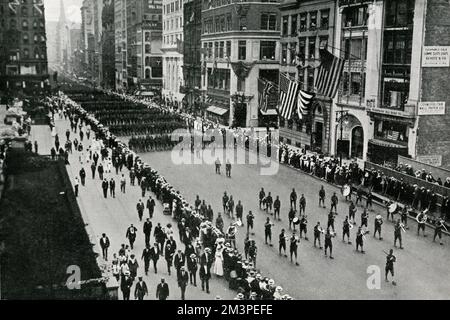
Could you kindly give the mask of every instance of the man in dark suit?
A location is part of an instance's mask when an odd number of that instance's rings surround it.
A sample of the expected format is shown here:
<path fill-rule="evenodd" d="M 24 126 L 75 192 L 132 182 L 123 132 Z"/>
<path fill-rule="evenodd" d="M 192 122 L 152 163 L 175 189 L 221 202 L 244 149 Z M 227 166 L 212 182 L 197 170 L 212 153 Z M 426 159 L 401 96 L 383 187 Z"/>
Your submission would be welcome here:
<path fill-rule="evenodd" d="M 154 209 L 155 205 L 155 201 L 153 200 L 151 196 L 150 196 L 148 200 L 147 201 L 146 208 L 148 209 L 149 213 L 149 217 L 152 218 L 153 216 Z"/>
<path fill-rule="evenodd" d="M 138 214 L 139 220 L 142 221 L 142 220 L 144 209 L 145 208 L 143 203 L 142 200 L 139 200 L 139 201 L 136 206 L 136 207 Z"/>
<path fill-rule="evenodd" d="M 147 295 L 148 295 L 148 289 L 146 283 L 142 280 L 142 276 L 137 279 L 139 280 L 137 284 L 136 283 L 135 291 L 134 295 L 136 300 L 144 300 L 144 296 Z"/>
<path fill-rule="evenodd" d="M 132 223 L 128 229 L 127 228 L 126 236 L 129 240 L 130 246 L 133 251 L 133 245 L 135 241 L 136 237 L 137 228 L 133 226 L 133 224 Z"/>
<path fill-rule="evenodd" d="M 102 187 L 104 196 L 104 198 L 107 198 L 107 193 L 109 185 L 107 180 L 105 179 L 107 178 L 105 178 L 102 183 Z"/>
<path fill-rule="evenodd" d="M 166 300 L 169 295 L 169 288 L 163 277 L 161 280 L 161 283 L 158 284 L 156 294 L 156 298 L 160 300 Z"/>
<path fill-rule="evenodd" d="M 198 269 L 197 261 L 196 259 L 196 255 L 193 253 L 192 253 L 187 260 L 187 266 L 189 273 L 190 283 L 196 286 L 196 273 Z"/>
<path fill-rule="evenodd" d="M 100 241 L 100 245 L 102 249 L 102 252 L 104 260 L 107 261 L 108 259 L 108 249 L 110 245 L 110 243 L 109 238 L 105 235 L 107 234 L 103 233 L 101 238 Z"/>
<path fill-rule="evenodd" d="M 159 258 L 160 252 L 159 254 L 158 244 L 155 242 L 153 247 L 150 247 L 150 257 L 153 262 L 154 269 L 155 275 L 157 272 L 157 263 Z"/>
<path fill-rule="evenodd" d="M 175 268 L 176 268 L 177 272 L 177 279 L 179 279 L 180 275 L 181 268 L 184 267 L 185 263 L 185 257 L 184 253 L 182 253 L 181 249 L 178 249 L 178 251 L 176 255 L 175 255 L 173 259 Z"/>
<path fill-rule="evenodd" d="M 185 300 L 185 294 L 186 288 L 188 284 L 188 274 L 186 271 L 184 265 L 180 270 L 180 274 L 178 278 L 178 284 L 181 290 L 181 300 Z"/>
<path fill-rule="evenodd" d="M 115 198 L 115 180 L 112 178 L 111 178 L 109 183 L 110 193 L 111 197 Z"/>
<path fill-rule="evenodd" d="M 144 223 L 143 228 L 143 232 L 145 236 L 145 245 L 148 246 L 149 246 L 150 242 L 150 237 L 152 229 L 152 223 L 148 217 Z"/>
<path fill-rule="evenodd" d="M 210 269 L 213 261 L 213 257 L 211 253 L 211 249 L 210 248 L 206 248 L 204 253 L 202 255 L 200 261 L 200 276 L 202 283 L 202 291 L 204 291 L 206 286 L 206 292 L 209 293 L 209 280 L 211 276 Z"/>
<path fill-rule="evenodd" d="M 141 260 L 144 260 L 144 267 L 145 275 L 148 275 L 149 263 L 150 263 L 151 255 L 152 254 L 149 245 L 146 245 L 146 247 L 143 251 L 141 258 Z"/>
<path fill-rule="evenodd" d="M 129 300 L 130 296 L 130 291 L 133 284 L 133 281 L 131 277 L 130 276 L 130 272 L 128 271 L 126 272 L 125 272 L 121 279 L 121 285 L 120 283 L 122 293 L 123 295 L 123 300 Z"/>

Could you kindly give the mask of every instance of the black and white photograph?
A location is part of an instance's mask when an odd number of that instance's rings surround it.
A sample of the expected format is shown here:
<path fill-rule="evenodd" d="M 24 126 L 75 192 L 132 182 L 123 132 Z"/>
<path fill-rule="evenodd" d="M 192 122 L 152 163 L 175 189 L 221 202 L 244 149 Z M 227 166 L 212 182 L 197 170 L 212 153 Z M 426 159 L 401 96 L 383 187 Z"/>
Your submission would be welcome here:
<path fill-rule="evenodd" d="M 0 300 L 66 301 L 173 300 L 173 304 L 152 302 L 170 317 L 225 318 L 248 315 L 281 317 L 282 306 L 295 305 L 301 301 L 450 300 L 450 0 L 0 0 Z"/>

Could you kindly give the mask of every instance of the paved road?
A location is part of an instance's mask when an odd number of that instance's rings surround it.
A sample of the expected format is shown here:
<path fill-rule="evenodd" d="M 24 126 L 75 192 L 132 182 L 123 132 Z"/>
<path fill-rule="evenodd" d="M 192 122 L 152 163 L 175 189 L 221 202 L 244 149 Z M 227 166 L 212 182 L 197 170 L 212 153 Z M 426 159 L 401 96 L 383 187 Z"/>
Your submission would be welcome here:
<path fill-rule="evenodd" d="M 144 245 L 144 236 L 142 232 L 143 223 L 139 222 L 135 206 L 140 197 L 140 187 L 130 187 L 128 180 L 127 190 L 125 194 L 120 194 L 119 177 L 115 173 L 104 175 L 109 178 L 114 177 L 116 181 L 116 198 L 104 199 L 99 178 L 92 180 L 90 164 L 83 163 L 87 175 L 85 188 L 80 185 L 80 191 L 78 201 L 91 242 L 95 243 L 97 252 L 101 252 L 98 242 L 102 233 L 106 233 L 110 238 L 111 244 L 109 255 L 119 251 L 121 242 L 128 244 L 125 234 L 128 226 L 132 223 L 139 229 L 134 251 L 139 260 L 138 275 L 143 275 L 148 286 L 150 294 L 146 299 L 155 299 L 156 287 L 162 276 L 168 281 L 170 292 L 170 299 L 180 300 L 180 291 L 177 285 L 173 266 L 171 276 L 168 275 L 165 261 L 162 257 L 158 262 L 158 274 L 154 275 L 152 264 L 148 276 L 144 276 L 143 263 L 140 259 Z M 213 275 L 210 284 L 211 295 L 201 291 L 201 282 L 197 278 L 197 287 L 189 286 L 186 291 L 186 299 L 213 299 L 218 295 L 224 299 L 234 299 L 236 292 L 228 289 L 228 284 L 225 280 L 217 278 Z M 50 150 L 54 142 L 48 126 L 32 126 L 31 139 L 38 141 L 40 154 L 50 154 Z M 78 159 L 79 152 L 75 152 L 69 158 L 70 164 L 67 168 L 69 175 L 72 179 L 77 175 L 82 166 Z M 162 207 L 158 200 L 155 210 L 154 218 L 152 219 L 153 227 L 159 222 L 164 226 L 168 223 L 173 223 L 171 218 L 162 214 Z M 65 132 L 69 125 L 68 121 L 62 120 L 56 120 L 56 127 L 62 145 L 65 141 Z M 182 245 L 177 232 L 173 233 L 178 246 Z M 128 177 L 126 168 L 123 173 Z M 133 286 L 131 299 L 133 299 Z M 121 299 L 121 293 L 119 289 L 119 296 Z M 87 147 L 86 141 L 83 145 Z"/>
<path fill-rule="evenodd" d="M 373 233 L 374 216 L 379 213 L 384 216 L 383 233 L 384 240 L 378 240 L 367 234 L 365 245 L 366 254 L 357 253 L 354 246 L 342 242 L 342 222 L 348 211 L 348 205 L 341 196 L 335 226 L 339 236 L 333 240 L 335 260 L 324 257 L 323 251 L 313 247 L 311 239 L 313 225 L 318 221 L 326 225 L 328 210 L 317 207 L 319 185 L 324 185 L 327 194 L 326 205 L 330 207 L 330 198 L 333 192 L 339 193 L 336 187 L 329 185 L 318 179 L 285 166 L 280 166 L 278 173 L 272 176 L 260 176 L 258 165 L 234 165 L 231 179 L 215 174 L 213 166 L 205 164 L 195 165 L 173 165 L 170 152 L 140 154 L 143 159 L 162 174 L 193 203 L 197 194 L 213 206 L 215 217 L 222 209 L 221 199 L 224 191 L 243 203 L 245 216 L 250 209 L 256 216 L 255 222 L 256 240 L 258 248 L 258 266 L 264 275 L 272 277 L 283 286 L 286 292 L 298 299 L 448 299 L 450 295 L 450 277 L 448 277 L 448 263 L 450 259 L 449 242 L 445 236 L 444 246 L 432 242 L 432 230 L 427 229 L 428 237 L 416 237 L 416 224 L 411 222 L 411 228 L 403 237 L 405 250 L 394 250 L 398 260 L 395 266 L 397 286 L 384 282 L 385 251 L 393 247 L 393 223 L 386 221 L 385 210 L 378 206 L 374 206 L 374 212 L 370 212 L 369 227 Z M 288 259 L 278 255 L 278 236 L 282 228 L 288 229 L 287 217 L 290 191 L 294 186 L 299 196 L 304 193 L 307 199 L 308 231 L 310 241 L 302 240 L 298 249 L 300 266 L 296 267 Z M 264 244 L 264 224 L 267 214 L 258 209 L 258 193 L 261 187 L 272 192 L 273 197 L 280 195 L 282 205 L 281 216 L 283 221 L 277 222 L 273 230 L 273 248 Z M 379 266 L 381 271 L 381 288 L 372 290 L 367 289 L 367 268 L 372 265 Z M 238 234 L 238 246 L 242 252 L 245 234 L 245 228 L 241 228 Z M 359 224 L 362 209 L 360 206 L 356 217 Z M 351 231 L 351 237 L 354 245 L 356 228 Z M 225 226 L 230 222 L 226 217 Z"/>

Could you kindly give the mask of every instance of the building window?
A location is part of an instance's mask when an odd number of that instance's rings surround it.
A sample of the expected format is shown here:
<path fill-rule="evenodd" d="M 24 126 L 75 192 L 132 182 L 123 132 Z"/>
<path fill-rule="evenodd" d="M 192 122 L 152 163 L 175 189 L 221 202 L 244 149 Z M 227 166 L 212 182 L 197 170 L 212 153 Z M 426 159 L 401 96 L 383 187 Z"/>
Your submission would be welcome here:
<path fill-rule="evenodd" d="M 146 44 L 145 47 L 145 52 L 146 54 L 150 54 L 151 52 L 151 48 L 150 44 Z"/>
<path fill-rule="evenodd" d="M 352 6 L 354 7 L 349 7 L 344 9 L 345 17 L 345 26 L 348 27 L 361 26 L 366 25 L 367 21 L 367 7 L 365 6 Z"/>
<path fill-rule="evenodd" d="M 231 58 L 231 41 L 227 41 L 226 44 L 226 56 Z"/>
<path fill-rule="evenodd" d="M 218 58 L 219 56 L 219 44 L 218 42 L 214 42 L 214 58 Z"/>
<path fill-rule="evenodd" d="M 238 60 L 246 60 L 246 41 L 239 41 L 238 44 Z"/>
<path fill-rule="evenodd" d="M 392 121 L 384 120 L 375 120 L 375 137 L 378 138 L 389 140 L 397 142 L 406 143 L 408 142 L 408 134 L 409 130 L 408 129 L 407 124 Z"/>
<path fill-rule="evenodd" d="M 412 31 L 410 30 L 403 31 L 399 30 L 394 31 L 385 31 L 384 48 L 384 63 L 391 64 L 403 64 L 408 65 L 411 63 L 412 45 Z"/>
<path fill-rule="evenodd" d="M 275 60 L 276 42 L 274 41 L 261 41 L 260 44 L 260 60 Z"/>
<path fill-rule="evenodd" d="M 299 25 L 300 32 L 305 32 L 307 29 L 307 17 L 306 13 L 302 13 L 304 14 L 300 14 L 300 27 Z"/>
<path fill-rule="evenodd" d="M 307 72 L 307 90 L 309 91 L 313 91 L 314 87 L 314 69 L 308 69 Z"/>
<path fill-rule="evenodd" d="M 315 30 L 317 27 L 317 12 L 310 12 L 310 17 L 309 30 Z"/>
<path fill-rule="evenodd" d="M 219 58 L 224 58 L 224 43 L 225 45 L 224 41 L 220 41 L 219 44 Z"/>
<path fill-rule="evenodd" d="M 357 72 L 352 72 L 351 75 L 351 94 L 354 95 L 359 95 L 361 92 L 361 74 Z"/>
<path fill-rule="evenodd" d="M 367 43 L 366 39 L 359 38 L 356 38 L 352 39 L 345 39 L 344 48 L 345 46 L 345 59 L 348 60 L 348 59 L 357 60 L 366 59 L 367 50 L 365 50 L 365 45 L 366 47 Z"/>
<path fill-rule="evenodd" d="M 386 4 L 386 20 L 385 27 L 404 27 L 413 25 L 414 13 L 414 0 L 388 0 Z"/>
<path fill-rule="evenodd" d="M 321 36 L 319 39 L 319 48 L 322 49 L 327 49 L 328 45 L 328 36 Z"/>
<path fill-rule="evenodd" d="M 298 30 L 297 23 L 297 15 L 295 14 L 296 15 L 291 15 L 291 36 L 296 36 L 297 34 L 297 28 Z"/>
<path fill-rule="evenodd" d="M 28 30 L 28 21 L 27 20 L 23 20 L 22 23 L 22 29 L 24 30 Z"/>
<path fill-rule="evenodd" d="M 288 24 L 289 16 L 283 16 L 282 21 L 282 34 L 283 36 L 287 36 L 288 34 Z"/>
<path fill-rule="evenodd" d="M 288 47 L 287 43 L 282 43 L 282 47 L 281 54 L 282 58 L 281 60 L 282 64 L 286 64 L 287 62 L 287 45 Z"/>
<path fill-rule="evenodd" d="M 296 60 L 297 50 L 297 44 L 296 42 L 292 42 L 291 44 L 290 42 L 290 59 L 289 63 L 291 64 L 295 64 Z"/>
<path fill-rule="evenodd" d="M 150 79 L 150 69 L 146 68 L 145 71 L 145 77 L 146 79 Z"/>
<path fill-rule="evenodd" d="M 237 91 L 240 92 L 245 92 L 245 79 L 243 78 L 238 78 L 237 81 Z"/>
<path fill-rule="evenodd" d="M 211 59 L 213 58 L 213 42 L 209 42 L 208 45 L 208 58 Z"/>
<path fill-rule="evenodd" d="M 28 49 L 24 49 L 23 54 L 25 59 L 28 59 L 29 57 L 29 50 Z"/>
<path fill-rule="evenodd" d="M 29 42 L 29 38 L 28 34 L 24 33 L 23 36 L 23 44 L 28 44 Z"/>
<path fill-rule="evenodd" d="M 301 37 L 300 39 L 299 37 L 299 50 L 298 52 L 301 59 L 305 59 L 306 43 L 306 39 L 305 37 Z"/>
<path fill-rule="evenodd" d="M 326 10 L 321 10 L 320 13 L 320 28 L 323 29 L 328 29 L 329 27 L 329 14 L 330 10 L 328 9 Z"/>
<path fill-rule="evenodd" d="M 311 37 L 310 39 L 309 37 L 308 48 L 308 53 L 309 59 L 315 59 L 316 43 L 316 39 L 315 37 Z"/>
<path fill-rule="evenodd" d="M 226 18 L 226 29 L 227 31 L 231 31 L 232 29 L 232 18 L 231 14 L 228 14 Z"/>
<path fill-rule="evenodd" d="M 343 75 L 343 88 L 342 86 L 343 91 L 343 95 L 348 95 L 349 93 L 349 83 L 350 79 L 349 78 L 349 74 L 348 72 L 344 72 Z"/>

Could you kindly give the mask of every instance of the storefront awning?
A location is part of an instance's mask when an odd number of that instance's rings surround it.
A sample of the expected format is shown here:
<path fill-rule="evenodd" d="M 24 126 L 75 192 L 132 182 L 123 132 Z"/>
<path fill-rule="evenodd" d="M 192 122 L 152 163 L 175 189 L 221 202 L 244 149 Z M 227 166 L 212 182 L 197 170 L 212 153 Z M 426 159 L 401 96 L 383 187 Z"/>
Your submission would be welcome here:
<path fill-rule="evenodd" d="M 265 111 L 261 110 L 260 111 L 262 115 L 267 116 L 274 116 L 278 115 L 278 113 L 276 109 L 269 109 Z"/>
<path fill-rule="evenodd" d="M 214 106 L 211 106 L 207 108 L 207 111 L 218 115 L 222 116 L 228 112 L 230 110 Z"/>
<path fill-rule="evenodd" d="M 402 145 L 391 142 L 386 141 L 377 139 L 372 139 L 368 141 L 370 142 L 368 143 L 383 147 L 390 148 L 406 149 L 409 147 Z"/>

